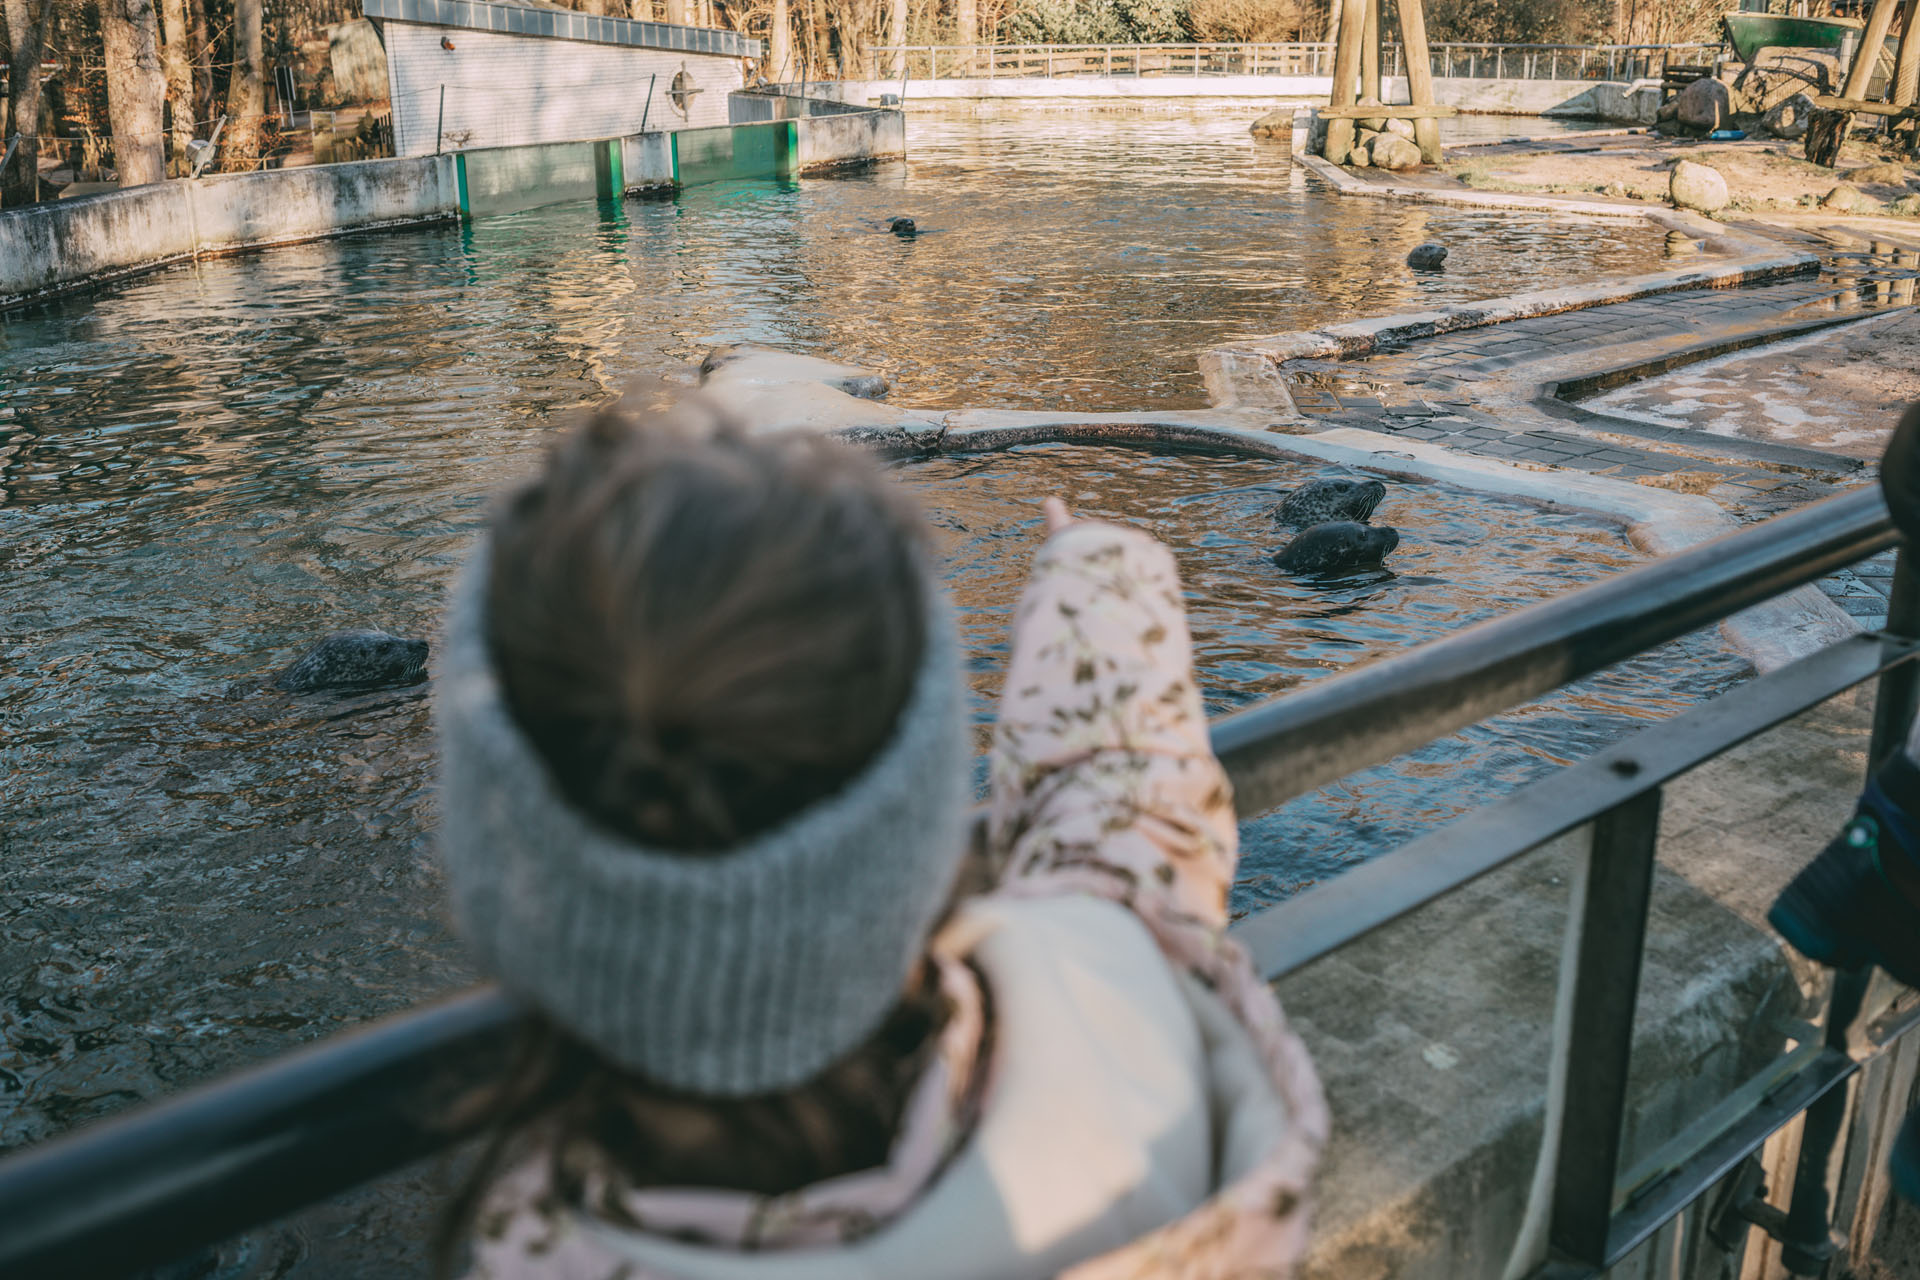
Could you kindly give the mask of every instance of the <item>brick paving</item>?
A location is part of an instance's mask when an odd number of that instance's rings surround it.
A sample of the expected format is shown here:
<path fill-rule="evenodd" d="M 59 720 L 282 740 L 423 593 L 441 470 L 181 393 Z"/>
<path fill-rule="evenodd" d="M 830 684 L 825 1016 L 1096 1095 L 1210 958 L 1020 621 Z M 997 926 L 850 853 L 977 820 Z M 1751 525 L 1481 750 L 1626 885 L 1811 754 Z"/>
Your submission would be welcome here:
<path fill-rule="evenodd" d="M 1861 480 L 1855 461 L 1834 456 L 1830 467 L 1813 451 L 1799 450 L 1792 466 L 1767 455 L 1748 460 L 1724 455 L 1742 446 L 1724 437 L 1701 438 L 1702 455 L 1688 451 L 1687 432 L 1670 432 L 1643 442 L 1621 440 L 1622 423 L 1561 424 L 1533 404 L 1537 387 L 1634 367 L 1656 373 L 1665 359 L 1688 360 L 1690 349 L 1754 340 L 1791 326 L 1860 316 L 1914 299 L 1920 254 L 1842 233 L 1790 235 L 1824 258 L 1820 275 L 1731 289 L 1683 291 L 1441 334 L 1349 361 L 1297 361 L 1285 366 L 1289 392 L 1299 412 L 1327 426 L 1360 428 L 1534 467 L 1567 469 L 1692 492 L 1706 492 L 1742 521 L 1763 518 Z M 1824 580 L 1821 589 L 1869 627 L 1884 623 L 1892 570 L 1890 553 Z"/>

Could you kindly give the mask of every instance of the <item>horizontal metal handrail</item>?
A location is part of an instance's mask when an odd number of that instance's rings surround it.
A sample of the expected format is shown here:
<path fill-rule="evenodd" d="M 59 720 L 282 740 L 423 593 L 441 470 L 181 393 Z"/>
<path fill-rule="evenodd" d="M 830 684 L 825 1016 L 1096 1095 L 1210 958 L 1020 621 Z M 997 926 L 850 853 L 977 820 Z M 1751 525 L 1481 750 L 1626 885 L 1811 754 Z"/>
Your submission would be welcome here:
<path fill-rule="evenodd" d="M 171 1259 L 446 1147 L 473 1133 L 473 1109 L 460 1104 L 504 1071 L 524 1016 L 497 988 L 486 987 L 375 1024 L 0 1160 L 0 1274 L 15 1277 L 109 1274 Z M 1242 813 L 1257 812 L 1535 697 L 1894 545 L 1896 538 L 1878 489 L 1861 489 L 1823 501 L 1365 667 L 1334 676 L 1214 723 L 1213 743 L 1234 782 Z M 1450 859 L 1390 855 L 1236 925 L 1269 977 L 1337 947 L 1397 914 L 1454 889 L 1536 843 L 1577 811 L 1544 813 L 1524 794 L 1427 838 L 1428 843 L 1476 846 Z M 1743 688 L 1687 715 L 1692 724 L 1733 716 L 1743 732 L 1758 731 L 1779 708 L 1813 704 L 1839 679 L 1861 677 L 1908 654 L 1857 640 L 1755 684 L 1801 681 L 1796 696 L 1772 704 Z M 1354 906 L 1363 889 L 1404 878 L 1408 885 L 1382 901 Z M 1606 753 L 1576 770 L 1621 772 Z M 1647 761 L 1651 779 L 1684 764 Z M 1485 828 L 1515 815 L 1518 825 L 1490 837 Z M 1601 789 L 1595 803 L 1618 799 Z"/>

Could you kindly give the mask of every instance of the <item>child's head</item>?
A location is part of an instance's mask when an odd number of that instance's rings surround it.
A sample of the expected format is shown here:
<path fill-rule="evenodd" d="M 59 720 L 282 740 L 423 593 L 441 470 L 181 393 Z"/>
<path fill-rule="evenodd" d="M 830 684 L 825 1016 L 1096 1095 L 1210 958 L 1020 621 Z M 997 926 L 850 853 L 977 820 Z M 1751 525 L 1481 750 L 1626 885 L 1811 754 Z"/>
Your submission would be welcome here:
<path fill-rule="evenodd" d="M 558 443 L 542 476 L 512 496 L 494 522 L 486 597 L 489 647 L 511 711 L 571 804 L 608 830 L 648 845 L 687 851 L 718 851 L 762 832 L 854 778 L 890 735 L 919 668 L 924 630 L 924 528 L 918 510 L 867 458 L 817 436 L 747 436 L 733 429 L 645 422 L 611 409 Z"/>
<path fill-rule="evenodd" d="M 931 574 L 919 513 L 864 454 L 812 436 L 752 434 L 687 411 L 639 420 L 616 408 L 559 442 L 537 480 L 510 497 L 454 593 L 436 703 L 442 741 L 442 843 L 459 924 L 487 967 L 563 1027 L 619 1065 L 677 1090 L 713 1096 L 753 1095 L 806 1081 L 870 1035 L 898 999 L 948 891 L 963 846 L 969 745 L 952 615 Z"/>

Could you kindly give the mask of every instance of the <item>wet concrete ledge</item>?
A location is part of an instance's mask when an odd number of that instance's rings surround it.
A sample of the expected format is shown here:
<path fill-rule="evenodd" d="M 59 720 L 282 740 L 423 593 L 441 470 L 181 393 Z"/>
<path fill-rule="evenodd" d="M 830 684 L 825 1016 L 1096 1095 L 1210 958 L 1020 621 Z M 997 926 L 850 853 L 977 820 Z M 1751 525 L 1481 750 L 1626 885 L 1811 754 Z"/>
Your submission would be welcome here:
<path fill-rule="evenodd" d="M 14 306 L 205 258 L 354 233 L 450 220 L 465 215 L 507 212 L 565 201 L 673 188 L 683 180 L 677 135 L 661 132 L 609 139 L 560 142 L 167 181 L 0 212 L 0 307 Z M 905 151 L 904 118 L 897 110 L 861 110 L 697 131 L 707 152 L 723 142 L 730 157 L 738 131 L 781 131 L 777 146 L 765 149 L 778 172 L 819 173 L 901 157 Z"/>

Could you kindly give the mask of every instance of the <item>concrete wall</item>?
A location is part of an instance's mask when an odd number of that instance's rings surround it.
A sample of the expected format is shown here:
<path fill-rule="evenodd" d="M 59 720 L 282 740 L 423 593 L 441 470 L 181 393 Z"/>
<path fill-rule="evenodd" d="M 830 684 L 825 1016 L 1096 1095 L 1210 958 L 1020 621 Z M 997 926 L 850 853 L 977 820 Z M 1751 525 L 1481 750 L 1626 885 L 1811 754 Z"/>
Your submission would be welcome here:
<path fill-rule="evenodd" d="M 665 133 L 647 133 L 620 138 L 624 183 L 628 192 L 661 190 L 672 187 L 675 181 L 672 135 Z"/>
<path fill-rule="evenodd" d="M 812 116 L 796 121 L 797 139 L 796 170 L 803 175 L 904 157 L 906 151 L 904 116 L 898 109 L 883 109 L 845 114 Z"/>
<path fill-rule="evenodd" d="M 615 137 L 649 131 L 729 124 L 728 97 L 744 85 L 743 62 L 737 57 L 460 29 L 389 20 L 386 25 L 396 152 L 405 157 L 454 150 Z M 668 91 L 678 73 L 688 74 L 697 90 L 682 107 L 676 106 Z M 443 36 L 455 45 L 451 52 L 440 47 Z M 444 85 L 444 124 L 439 112 Z"/>
<path fill-rule="evenodd" d="M 454 217 L 458 208 L 452 156 L 405 160 L 383 160 L 160 183 L 0 212 L 0 304 L 16 302 L 201 257 L 369 228 Z"/>
<path fill-rule="evenodd" d="M 1142 100 L 1190 98 L 1251 99 L 1267 103 L 1325 101 L 1331 93 L 1330 76 L 1167 76 L 1142 78 L 1121 77 L 907 80 L 903 103 L 957 100 Z M 1473 113 L 1572 116 L 1633 123 L 1650 123 L 1658 102 L 1658 82 L 1605 82 L 1582 80 L 1531 80 L 1452 77 L 1434 80 L 1436 102 Z M 848 102 L 877 102 L 882 94 L 903 92 L 900 80 L 848 81 L 812 86 L 808 90 Z M 1388 78 L 1385 87 L 1390 101 L 1408 101 L 1405 78 Z"/>

